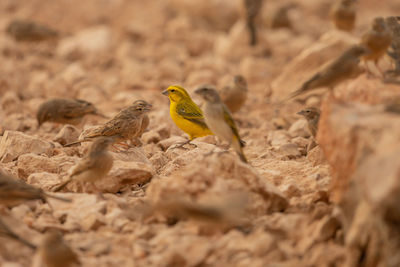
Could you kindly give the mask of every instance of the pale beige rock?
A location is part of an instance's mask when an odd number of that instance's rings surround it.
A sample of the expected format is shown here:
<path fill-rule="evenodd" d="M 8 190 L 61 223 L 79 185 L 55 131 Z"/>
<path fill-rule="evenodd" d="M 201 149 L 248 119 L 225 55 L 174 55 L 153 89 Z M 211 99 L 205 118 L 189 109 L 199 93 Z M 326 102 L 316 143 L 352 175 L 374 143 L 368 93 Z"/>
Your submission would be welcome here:
<path fill-rule="evenodd" d="M 105 178 L 97 182 L 96 181 L 96 185 L 101 191 L 106 192 L 114 193 L 138 184 L 144 184 L 150 181 L 153 175 L 153 169 L 151 165 L 139 162 L 130 162 L 118 160 L 114 160 L 113 166 L 111 170 Z"/>
<path fill-rule="evenodd" d="M 190 18 L 196 20 L 200 23 L 205 24 L 214 29 L 224 30 L 228 30 L 233 23 L 237 20 L 238 16 L 238 7 L 240 6 L 241 2 L 238 0 L 229 1 L 225 0 L 210 0 L 202 2 L 195 2 L 188 0 L 172 0 L 169 4 L 180 13 L 184 14 Z"/>
<path fill-rule="evenodd" d="M 80 134 L 78 129 L 72 125 L 64 125 L 58 133 L 54 138 L 53 141 L 56 142 L 61 143 L 59 144 L 64 145 L 72 142 L 78 139 L 79 135 Z"/>
<path fill-rule="evenodd" d="M 157 145 L 163 149 L 164 151 L 168 149 L 170 147 L 174 145 L 179 145 L 177 144 L 182 143 L 188 140 L 180 136 L 173 136 L 167 139 L 161 140 Z"/>
<path fill-rule="evenodd" d="M 0 142 L 0 156 L 2 162 L 9 162 L 14 160 L 20 156 L 27 153 L 41 154 L 45 154 L 50 157 L 54 148 L 53 144 L 44 140 L 24 134 L 20 132 L 14 131 L 5 131 Z"/>
<path fill-rule="evenodd" d="M 152 143 L 158 143 L 161 139 L 161 137 L 159 133 L 155 131 L 150 131 L 143 133 L 143 134 L 141 138 L 143 142 L 147 144 Z"/>
<path fill-rule="evenodd" d="M 38 170 L 28 176 L 27 179 L 27 183 L 45 190 L 51 191 L 52 187 L 60 183 L 60 177 L 58 174 L 54 173 L 46 172 L 42 171 Z"/>
<path fill-rule="evenodd" d="M 18 169 L 18 177 L 26 179 L 30 174 L 40 172 L 58 173 L 59 171 L 59 166 L 57 162 L 48 157 L 42 156 L 32 153 L 27 153 L 29 154 L 24 154 L 20 156 L 19 156 L 17 165 Z"/>
<path fill-rule="evenodd" d="M 290 136 L 288 132 L 283 130 L 278 130 L 276 131 L 270 131 L 268 134 L 267 138 L 267 142 L 269 143 L 273 146 L 281 146 L 286 144 L 290 142 Z"/>
<path fill-rule="evenodd" d="M 156 202 L 161 201 L 166 197 L 171 195 L 196 197 L 197 199 L 206 198 L 212 196 L 220 196 L 239 191 L 250 194 L 251 201 L 249 201 L 247 209 L 251 216 L 267 212 L 282 210 L 287 207 L 287 201 L 278 190 L 264 178 L 258 175 L 256 171 L 248 165 L 241 162 L 236 155 L 232 155 L 227 153 L 214 154 L 202 159 L 201 161 L 194 158 L 183 169 L 176 171 L 169 177 L 157 180 L 153 180 L 148 189 L 148 196 Z"/>
<path fill-rule="evenodd" d="M 14 113 L 7 116 L 3 119 L 1 123 L 4 130 L 16 131 L 20 131 L 25 132 L 32 129 L 36 129 L 37 127 L 37 120 L 33 118 L 23 114 L 19 113 Z"/>
<path fill-rule="evenodd" d="M 23 111 L 23 109 L 21 109 L 22 103 L 15 91 L 8 91 L 2 96 L 0 104 L 2 109 L 3 110 L 5 114 L 20 113 L 24 112 Z"/>
<path fill-rule="evenodd" d="M 297 145 L 293 143 L 287 143 L 289 144 L 285 144 L 279 147 L 279 153 L 284 156 L 290 158 L 295 158 L 301 156 L 301 153 L 299 149 L 298 145 Z"/>
<path fill-rule="evenodd" d="M 290 126 L 290 127 L 288 131 L 292 137 L 299 137 L 297 136 L 304 137 L 309 137 L 310 135 L 310 133 L 308 129 L 308 124 L 306 120 L 304 119 L 300 119 L 296 121 Z"/>
<path fill-rule="evenodd" d="M 85 53 L 96 53 L 104 51 L 110 47 L 111 43 L 111 31 L 108 27 L 104 26 L 99 26 L 95 27 L 89 28 L 79 31 L 76 35 L 63 39 L 58 45 L 57 50 L 57 54 L 62 57 L 72 57 L 77 55 L 85 55 Z"/>
<path fill-rule="evenodd" d="M 59 194 L 60 196 L 73 198 L 73 203 L 67 203 L 59 201 L 52 201 L 51 204 L 54 210 L 54 217 L 59 218 L 63 217 L 66 222 L 62 225 L 63 229 L 70 231 L 79 230 L 83 230 L 88 231 L 99 226 L 104 220 L 104 215 L 106 207 L 106 202 L 103 200 L 99 200 L 97 196 L 92 194 L 69 193 L 67 194 Z"/>
<path fill-rule="evenodd" d="M 160 151 L 156 153 L 149 159 L 152 165 L 157 172 L 162 168 L 168 163 L 168 159 L 163 152 Z"/>

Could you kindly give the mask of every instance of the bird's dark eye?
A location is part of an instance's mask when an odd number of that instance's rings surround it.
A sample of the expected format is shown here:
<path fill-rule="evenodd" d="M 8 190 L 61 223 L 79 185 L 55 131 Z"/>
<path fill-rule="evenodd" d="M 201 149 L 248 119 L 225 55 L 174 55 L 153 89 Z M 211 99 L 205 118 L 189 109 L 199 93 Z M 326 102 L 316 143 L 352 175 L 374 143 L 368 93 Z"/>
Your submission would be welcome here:
<path fill-rule="evenodd" d="M 305 111 L 308 113 L 310 113 L 310 110 Z"/>
<path fill-rule="evenodd" d="M 170 92 L 175 92 L 175 89 L 171 89 Z"/>

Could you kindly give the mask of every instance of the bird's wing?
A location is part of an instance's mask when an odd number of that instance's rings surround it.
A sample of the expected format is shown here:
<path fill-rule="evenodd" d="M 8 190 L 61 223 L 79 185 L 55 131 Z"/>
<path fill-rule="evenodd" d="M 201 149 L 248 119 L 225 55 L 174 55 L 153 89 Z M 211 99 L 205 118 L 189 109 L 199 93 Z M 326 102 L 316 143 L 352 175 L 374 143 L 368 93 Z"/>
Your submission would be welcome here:
<path fill-rule="evenodd" d="M 201 110 L 200 109 L 195 103 L 191 102 L 182 102 L 177 104 L 176 109 L 177 113 L 185 119 L 190 121 L 204 128 L 208 128 L 204 120 L 204 117 Z"/>
<path fill-rule="evenodd" d="M 223 112 L 225 122 L 229 125 L 235 138 L 240 141 L 240 146 L 243 147 L 244 145 L 244 144 L 240 138 L 238 130 L 234 121 L 227 107 L 225 106 L 224 105 Z"/>
<path fill-rule="evenodd" d="M 84 100 L 78 99 L 76 99 L 72 101 L 68 101 L 65 106 L 65 110 L 64 110 L 63 114 L 65 118 L 74 118 L 83 116 L 85 114 L 92 113 L 95 111 L 95 107 L 90 103 Z"/>
<path fill-rule="evenodd" d="M 72 177 L 80 174 L 87 170 L 92 168 L 95 166 L 96 162 L 96 160 L 91 158 L 91 157 L 88 156 L 84 158 L 76 165 L 72 171 L 70 176 Z"/>

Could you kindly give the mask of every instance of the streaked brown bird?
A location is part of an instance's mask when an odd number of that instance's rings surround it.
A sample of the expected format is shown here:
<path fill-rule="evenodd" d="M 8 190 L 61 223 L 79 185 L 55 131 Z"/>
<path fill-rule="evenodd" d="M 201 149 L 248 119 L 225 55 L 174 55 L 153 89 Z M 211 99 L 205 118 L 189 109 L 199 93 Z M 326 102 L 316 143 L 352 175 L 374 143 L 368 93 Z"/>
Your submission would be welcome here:
<path fill-rule="evenodd" d="M 112 155 L 108 153 L 108 146 L 113 143 L 113 138 L 101 137 L 95 140 L 92 144 L 85 157 L 80 160 L 77 165 L 71 168 L 70 174 L 67 180 L 57 187 L 53 188 L 53 193 L 61 190 L 67 186 L 71 181 L 75 180 L 81 183 L 82 187 L 84 182 L 92 183 L 93 187 L 98 191 L 100 191 L 95 187 L 94 182 L 102 179 L 111 169 L 113 165 L 113 159 Z"/>
<path fill-rule="evenodd" d="M 152 109 L 152 105 L 143 100 L 137 100 L 130 106 L 122 110 L 113 118 L 109 121 L 102 125 L 91 129 L 85 133 L 82 139 L 64 146 L 69 146 L 86 141 L 90 141 L 99 137 L 110 137 L 114 143 L 118 143 L 124 146 L 128 146 L 122 142 L 133 139 L 138 138 L 143 133 L 144 129 L 143 128 L 148 126 L 149 120 L 147 113 Z"/>
<path fill-rule="evenodd" d="M 91 114 L 100 116 L 105 117 L 105 116 L 98 112 L 95 106 L 91 103 L 83 100 L 77 99 L 55 98 L 57 99 L 52 99 L 45 102 L 40 105 L 37 112 L 37 119 L 39 127 L 45 122 L 52 122 L 64 124 L 69 124 L 76 125 L 80 123 L 85 115 Z"/>
<path fill-rule="evenodd" d="M 385 54 L 392 42 L 392 37 L 390 31 L 386 25 L 385 21 L 382 17 L 378 17 L 373 20 L 372 29 L 367 32 L 362 36 L 360 44 L 366 47 L 369 51 L 362 57 L 363 61 L 367 62 L 369 61 L 373 61 L 376 67 L 383 76 L 382 71 L 378 64 L 379 59 Z"/>
<path fill-rule="evenodd" d="M 274 29 L 285 28 L 292 28 L 293 26 L 288 14 L 289 10 L 298 6 L 294 3 L 290 3 L 282 6 L 273 14 L 269 23 L 270 28 Z"/>
<path fill-rule="evenodd" d="M 314 107 L 308 107 L 298 112 L 297 114 L 305 117 L 308 123 L 308 128 L 313 137 L 317 137 L 316 136 L 318 129 L 318 124 L 320 115 L 320 111 L 318 108 Z"/>
<path fill-rule="evenodd" d="M 386 73 L 388 73 L 392 76 L 399 76 L 400 74 L 400 17 L 395 17 L 391 16 L 393 17 L 387 17 L 386 19 L 386 23 L 388 27 L 391 32 L 392 38 L 392 42 L 390 48 L 390 49 L 387 53 L 392 60 L 393 60 L 395 64 L 395 68 L 394 70 L 390 70 Z"/>
<path fill-rule="evenodd" d="M 354 29 L 356 18 L 356 13 L 355 0 L 337 0 L 333 5 L 330 12 L 331 18 L 333 23 L 337 29 L 350 32 Z"/>
<path fill-rule="evenodd" d="M 312 136 L 312 140 L 309 143 L 307 147 L 307 152 L 314 148 L 317 144 L 315 140 L 317 134 L 320 115 L 320 111 L 318 108 L 314 107 L 308 107 L 298 112 L 297 114 L 300 115 L 304 116 L 307 121 L 308 125 L 308 128 Z"/>
<path fill-rule="evenodd" d="M 42 242 L 39 248 L 39 254 L 43 265 L 47 267 L 62 267 L 81 266 L 81 264 L 78 256 L 65 242 L 60 232 L 52 230 L 44 234 Z"/>
<path fill-rule="evenodd" d="M 36 246 L 34 245 L 30 242 L 24 239 L 11 230 L 7 224 L 0 218 L 0 236 L 4 236 L 15 240 L 21 243 L 22 244 L 27 246 L 32 249 L 36 249 Z"/>
<path fill-rule="evenodd" d="M 256 19 L 262 7 L 262 0 L 243 0 L 246 12 L 246 25 L 249 33 L 250 39 L 250 45 L 252 45 L 253 46 L 257 44 L 257 36 Z"/>
<path fill-rule="evenodd" d="M 7 206 L 15 206 L 27 201 L 34 200 L 41 200 L 45 202 L 47 198 L 53 198 L 62 201 L 66 202 L 70 202 L 72 200 L 52 195 L 46 193 L 41 189 L 30 185 L 16 178 L 14 178 L 6 174 L 0 172 L 0 204 L 3 204 Z"/>
<path fill-rule="evenodd" d="M 227 106 L 230 111 L 230 112 L 234 113 L 238 111 L 244 104 L 247 99 L 247 95 L 248 91 L 246 79 L 243 76 L 239 75 L 235 75 L 233 80 L 233 84 L 223 87 L 220 91 L 220 96 L 225 105 Z"/>
<path fill-rule="evenodd" d="M 290 94 L 286 100 L 288 100 L 302 94 L 307 93 L 315 89 L 323 87 L 327 87 L 333 92 L 334 87 L 344 81 L 349 79 L 354 78 L 361 74 L 364 70 L 359 67 L 360 57 L 369 51 L 365 47 L 358 45 L 354 45 L 349 48 L 337 58 L 327 65 L 315 74 L 309 79 L 297 90 Z"/>
<path fill-rule="evenodd" d="M 6 32 L 10 35 L 17 41 L 28 41 L 26 42 L 42 41 L 56 38 L 58 36 L 58 32 L 46 26 L 35 23 L 30 21 L 20 20 L 12 20 L 6 29 Z"/>

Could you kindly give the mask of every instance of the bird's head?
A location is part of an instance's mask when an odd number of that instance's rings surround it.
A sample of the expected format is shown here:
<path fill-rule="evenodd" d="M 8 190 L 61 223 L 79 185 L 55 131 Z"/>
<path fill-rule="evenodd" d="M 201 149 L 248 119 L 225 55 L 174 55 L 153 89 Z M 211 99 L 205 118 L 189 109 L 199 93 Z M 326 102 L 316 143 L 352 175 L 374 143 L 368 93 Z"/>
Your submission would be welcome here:
<path fill-rule="evenodd" d="M 234 81 L 235 85 L 240 87 L 247 88 L 247 83 L 245 78 L 241 75 L 235 75 L 234 77 Z"/>
<path fill-rule="evenodd" d="M 195 93 L 201 96 L 205 101 L 213 103 L 217 103 L 221 101 L 220 97 L 218 93 L 215 89 L 214 87 L 205 85 L 199 88 L 195 91 Z"/>
<path fill-rule="evenodd" d="M 385 21 L 383 17 L 376 17 L 373 21 L 372 26 L 373 30 L 380 32 L 384 31 L 386 27 Z"/>
<path fill-rule="evenodd" d="M 43 103 L 39 108 L 36 115 L 39 128 L 44 122 L 51 120 L 53 116 L 53 112 L 51 112 L 46 104 L 47 103 Z"/>
<path fill-rule="evenodd" d="M 164 95 L 168 96 L 171 102 L 178 102 L 182 100 L 189 99 L 191 99 L 189 95 L 186 90 L 182 87 L 177 85 L 173 85 L 171 86 L 170 86 L 165 90 L 161 93 Z"/>
<path fill-rule="evenodd" d="M 320 114 L 320 110 L 318 108 L 314 107 L 309 107 L 302 110 L 297 113 L 298 115 L 302 115 L 303 116 L 309 121 L 309 120 L 318 119 Z"/>
<path fill-rule="evenodd" d="M 133 106 L 134 110 L 141 113 L 145 113 L 150 111 L 152 107 L 153 106 L 149 103 L 143 100 L 136 100 L 133 104 Z"/>

